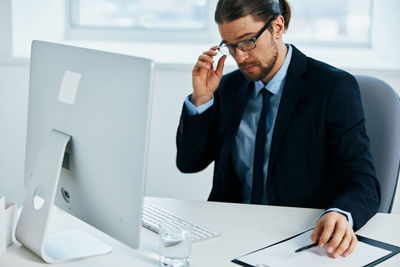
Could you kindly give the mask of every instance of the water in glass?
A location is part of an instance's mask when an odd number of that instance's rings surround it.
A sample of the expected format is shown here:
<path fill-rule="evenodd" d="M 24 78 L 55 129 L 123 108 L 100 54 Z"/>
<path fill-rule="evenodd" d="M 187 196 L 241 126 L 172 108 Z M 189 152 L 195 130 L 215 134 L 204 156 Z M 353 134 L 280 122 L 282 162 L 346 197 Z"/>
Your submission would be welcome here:
<path fill-rule="evenodd" d="M 159 236 L 160 238 L 159 246 L 160 260 L 160 266 L 165 267 L 186 267 L 190 266 L 191 244 L 191 240 L 192 226 L 190 223 L 179 220 L 168 220 L 160 224 Z"/>

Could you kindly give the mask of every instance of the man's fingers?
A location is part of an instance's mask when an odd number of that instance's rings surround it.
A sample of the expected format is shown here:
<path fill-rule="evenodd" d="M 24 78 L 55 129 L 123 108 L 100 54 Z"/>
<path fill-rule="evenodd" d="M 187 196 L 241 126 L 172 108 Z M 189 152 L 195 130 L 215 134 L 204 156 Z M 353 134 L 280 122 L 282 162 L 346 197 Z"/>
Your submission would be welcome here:
<path fill-rule="evenodd" d="M 207 70 L 212 68 L 212 64 L 208 63 L 209 62 L 198 61 L 195 66 L 194 69 L 195 72 L 200 71 L 201 68 L 206 69 L 207 69 Z"/>
<path fill-rule="evenodd" d="M 216 73 L 219 78 L 221 78 L 223 73 L 223 69 L 225 60 L 226 60 L 227 56 L 223 55 L 225 56 L 223 56 L 219 59 L 218 64 L 216 69 Z"/>
<path fill-rule="evenodd" d="M 341 243 L 344 240 L 347 228 L 347 221 L 345 222 L 339 219 L 335 221 L 335 229 L 332 237 L 328 244 L 326 249 L 328 253 L 333 253 L 335 250 Z M 348 244 L 350 241 L 350 237 L 352 236 L 348 236 Z"/>
<path fill-rule="evenodd" d="M 208 51 L 203 52 L 203 56 L 204 55 L 212 57 L 217 55 L 218 53 L 216 51 L 212 50 L 208 50 Z"/>
<path fill-rule="evenodd" d="M 198 60 L 195 65 L 194 70 L 196 72 L 200 70 L 200 68 L 209 69 L 211 69 L 214 63 L 214 61 L 213 57 L 217 55 L 217 52 L 215 51 L 218 47 L 219 46 L 214 46 L 210 48 L 211 49 L 202 53 L 198 58 Z"/>
<path fill-rule="evenodd" d="M 353 234 L 351 230 L 352 229 L 347 229 L 347 230 L 344 235 L 340 243 L 332 253 L 332 257 L 335 258 L 336 258 L 341 255 L 349 246 L 352 239 Z"/>
<path fill-rule="evenodd" d="M 205 62 L 209 62 L 207 63 L 213 64 L 214 62 L 213 58 L 207 55 L 206 55 L 203 54 L 199 56 L 198 61 Z"/>
<path fill-rule="evenodd" d="M 354 250 L 358 242 L 356 235 L 353 232 L 350 244 L 348 248 L 344 251 L 343 256 L 344 257 L 346 257 L 351 254 Z"/>
<path fill-rule="evenodd" d="M 332 217 L 328 217 L 330 218 L 324 220 L 324 223 L 323 230 L 320 236 L 319 241 L 319 247 L 324 247 L 327 242 L 332 235 L 334 230 L 336 220 Z"/>
<path fill-rule="evenodd" d="M 215 51 L 218 49 L 218 45 L 216 45 L 212 47 L 209 49 Z"/>
<path fill-rule="evenodd" d="M 341 255 L 345 257 L 351 254 L 355 248 L 357 243 L 357 239 L 352 228 L 343 214 L 334 211 L 332 212 L 325 213 L 315 227 L 313 232 L 311 238 L 314 242 L 318 242 L 319 247 L 323 248 L 327 244 L 326 250 L 334 259 Z"/>
<path fill-rule="evenodd" d="M 311 235 L 311 239 L 313 243 L 317 243 L 319 240 L 319 238 L 323 230 L 323 222 L 322 224 L 320 220 L 315 227 Z"/>

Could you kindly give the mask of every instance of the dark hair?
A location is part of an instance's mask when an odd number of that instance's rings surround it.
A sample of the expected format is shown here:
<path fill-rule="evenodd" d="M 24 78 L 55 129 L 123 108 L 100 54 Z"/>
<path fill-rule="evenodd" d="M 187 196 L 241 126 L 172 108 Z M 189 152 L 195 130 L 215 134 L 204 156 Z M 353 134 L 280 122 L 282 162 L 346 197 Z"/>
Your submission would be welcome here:
<path fill-rule="evenodd" d="M 258 20 L 266 21 L 273 16 L 282 15 L 284 19 L 285 23 L 285 29 L 288 28 L 291 16 L 291 9 L 289 4 L 287 0 L 219 0 L 216 8 L 215 15 L 215 19 L 216 23 L 220 24 L 224 22 L 230 22 L 245 16 L 250 15 L 254 16 Z"/>

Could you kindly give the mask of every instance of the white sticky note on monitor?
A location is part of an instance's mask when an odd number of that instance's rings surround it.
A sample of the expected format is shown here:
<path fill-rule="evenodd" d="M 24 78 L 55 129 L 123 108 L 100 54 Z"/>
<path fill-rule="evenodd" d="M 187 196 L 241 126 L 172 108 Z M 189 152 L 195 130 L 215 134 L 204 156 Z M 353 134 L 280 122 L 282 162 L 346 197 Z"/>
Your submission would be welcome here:
<path fill-rule="evenodd" d="M 71 105 L 74 105 L 80 81 L 82 75 L 79 73 L 72 72 L 67 70 L 64 74 L 60 89 L 59 91 L 58 100 L 63 103 Z"/>

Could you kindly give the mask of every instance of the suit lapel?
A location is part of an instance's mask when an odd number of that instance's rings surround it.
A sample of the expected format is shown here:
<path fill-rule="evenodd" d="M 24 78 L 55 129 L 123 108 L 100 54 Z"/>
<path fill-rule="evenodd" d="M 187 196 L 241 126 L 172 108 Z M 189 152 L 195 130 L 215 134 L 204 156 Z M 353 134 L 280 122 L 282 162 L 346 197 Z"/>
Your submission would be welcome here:
<path fill-rule="evenodd" d="M 232 150 L 233 144 L 234 144 L 234 140 L 238 130 L 242 116 L 251 91 L 255 83 L 250 82 L 250 81 L 246 79 L 241 85 L 234 98 L 231 114 L 227 128 L 222 149 L 221 161 L 225 164 L 229 154 Z"/>
<path fill-rule="evenodd" d="M 227 136 L 231 136 L 235 137 L 243 115 L 244 110 L 250 94 L 252 88 L 253 88 L 254 84 L 252 81 L 250 84 L 250 81 L 246 79 L 244 83 L 241 86 L 239 90 L 236 95 L 233 107 L 232 115 L 230 120 L 229 127 L 227 130 Z"/>
<path fill-rule="evenodd" d="M 282 138 L 292 117 L 295 110 L 296 105 L 302 92 L 305 82 L 304 78 L 301 77 L 303 73 L 305 73 L 307 69 L 307 57 L 303 54 L 292 45 L 293 51 L 291 60 L 287 74 L 286 80 L 281 99 L 276 119 L 275 124 L 273 135 L 271 142 L 271 147 L 269 165 L 268 169 L 270 169 L 273 165 L 277 155 Z"/>

